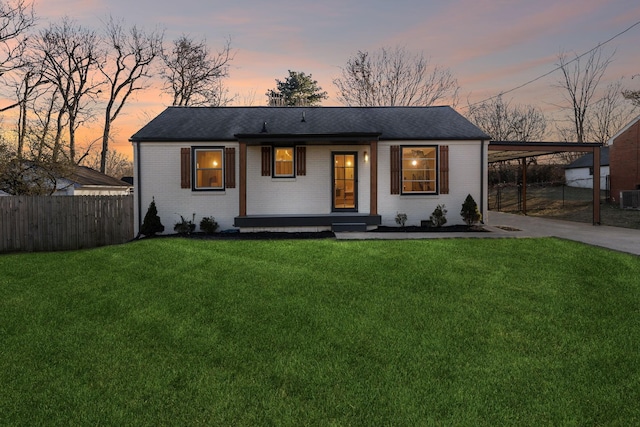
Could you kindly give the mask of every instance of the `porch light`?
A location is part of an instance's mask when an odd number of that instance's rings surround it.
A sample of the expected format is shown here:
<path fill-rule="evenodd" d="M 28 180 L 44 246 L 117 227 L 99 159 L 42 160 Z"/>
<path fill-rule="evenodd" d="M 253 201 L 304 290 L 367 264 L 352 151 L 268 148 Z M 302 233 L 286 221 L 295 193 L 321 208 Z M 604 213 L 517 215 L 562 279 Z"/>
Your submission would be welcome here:
<path fill-rule="evenodd" d="M 367 151 L 365 151 L 364 154 L 364 160 L 366 164 L 369 160 L 369 157 Z"/>

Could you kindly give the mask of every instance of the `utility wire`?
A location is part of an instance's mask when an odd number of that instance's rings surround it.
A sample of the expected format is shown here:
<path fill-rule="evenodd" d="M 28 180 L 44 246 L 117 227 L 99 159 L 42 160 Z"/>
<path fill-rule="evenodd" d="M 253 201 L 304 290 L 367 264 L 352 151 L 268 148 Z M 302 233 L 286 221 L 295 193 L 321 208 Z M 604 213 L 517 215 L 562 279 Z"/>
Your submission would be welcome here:
<path fill-rule="evenodd" d="M 565 66 L 580 59 L 581 58 L 589 54 L 620 36 L 624 34 L 640 24 L 640 20 L 634 23 L 634 24 L 622 31 L 603 42 L 599 43 L 598 45 L 567 62 L 562 65 L 558 66 L 550 71 L 511 89 L 502 92 L 497 95 L 461 107 L 462 108 L 468 108 L 485 102 L 499 97 L 522 88 L 543 78 L 559 70 Z"/>

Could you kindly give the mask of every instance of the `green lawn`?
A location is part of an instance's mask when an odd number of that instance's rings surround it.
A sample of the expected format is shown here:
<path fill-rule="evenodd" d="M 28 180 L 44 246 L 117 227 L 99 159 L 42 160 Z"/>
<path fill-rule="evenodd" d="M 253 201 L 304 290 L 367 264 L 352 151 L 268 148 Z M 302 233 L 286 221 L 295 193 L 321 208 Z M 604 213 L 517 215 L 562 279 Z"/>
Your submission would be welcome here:
<path fill-rule="evenodd" d="M 0 425 L 96 425 L 317 426 L 516 425 L 636 425 L 640 424 L 640 258 L 557 239 L 478 239 L 411 241 L 203 241 L 165 238 L 85 251 L 0 255 Z"/>

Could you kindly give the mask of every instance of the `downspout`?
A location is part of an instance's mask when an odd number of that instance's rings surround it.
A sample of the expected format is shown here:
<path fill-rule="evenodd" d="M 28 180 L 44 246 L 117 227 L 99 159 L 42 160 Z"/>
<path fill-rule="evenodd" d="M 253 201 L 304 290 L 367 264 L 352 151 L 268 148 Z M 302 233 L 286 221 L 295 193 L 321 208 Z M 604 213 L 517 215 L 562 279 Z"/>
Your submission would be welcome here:
<path fill-rule="evenodd" d="M 480 211 L 482 214 L 481 224 L 485 224 L 486 212 L 484 212 L 484 175 L 486 163 L 484 156 L 485 146 L 485 140 L 481 140 L 481 157 L 480 180 Z"/>
<path fill-rule="evenodd" d="M 137 182 L 134 182 L 135 187 L 134 188 L 137 194 L 137 199 L 138 221 L 138 232 L 136 238 L 140 236 L 140 232 L 142 224 L 142 213 L 141 202 L 142 198 L 141 183 L 141 175 L 140 146 L 140 142 L 136 142 L 135 145 L 136 170 L 137 174 Z"/>

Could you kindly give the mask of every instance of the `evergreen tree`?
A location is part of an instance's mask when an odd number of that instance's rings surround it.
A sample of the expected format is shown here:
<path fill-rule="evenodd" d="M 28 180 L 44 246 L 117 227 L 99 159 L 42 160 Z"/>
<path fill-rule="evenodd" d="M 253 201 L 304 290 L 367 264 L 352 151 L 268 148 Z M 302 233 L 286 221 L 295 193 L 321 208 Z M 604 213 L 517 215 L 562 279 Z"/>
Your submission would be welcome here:
<path fill-rule="evenodd" d="M 462 206 L 462 209 L 460 213 L 462 217 L 468 226 L 470 226 L 481 220 L 482 216 L 478 209 L 477 204 L 473 198 L 469 193 Z"/>
<path fill-rule="evenodd" d="M 315 106 L 320 105 L 321 101 L 328 98 L 327 92 L 322 90 L 317 81 L 313 80 L 311 74 L 307 75 L 303 72 L 298 72 L 289 70 L 289 75 L 284 82 L 276 79 L 277 85 L 276 89 L 270 89 L 266 94 L 270 106 Z"/>
<path fill-rule="evenodd" d="M 164 227 L 159 218 L 154 197 L 150 204 L 139 233 L 146 236 L 152 236 L 157 233 L 161 233 L 164 231 Z"/>

